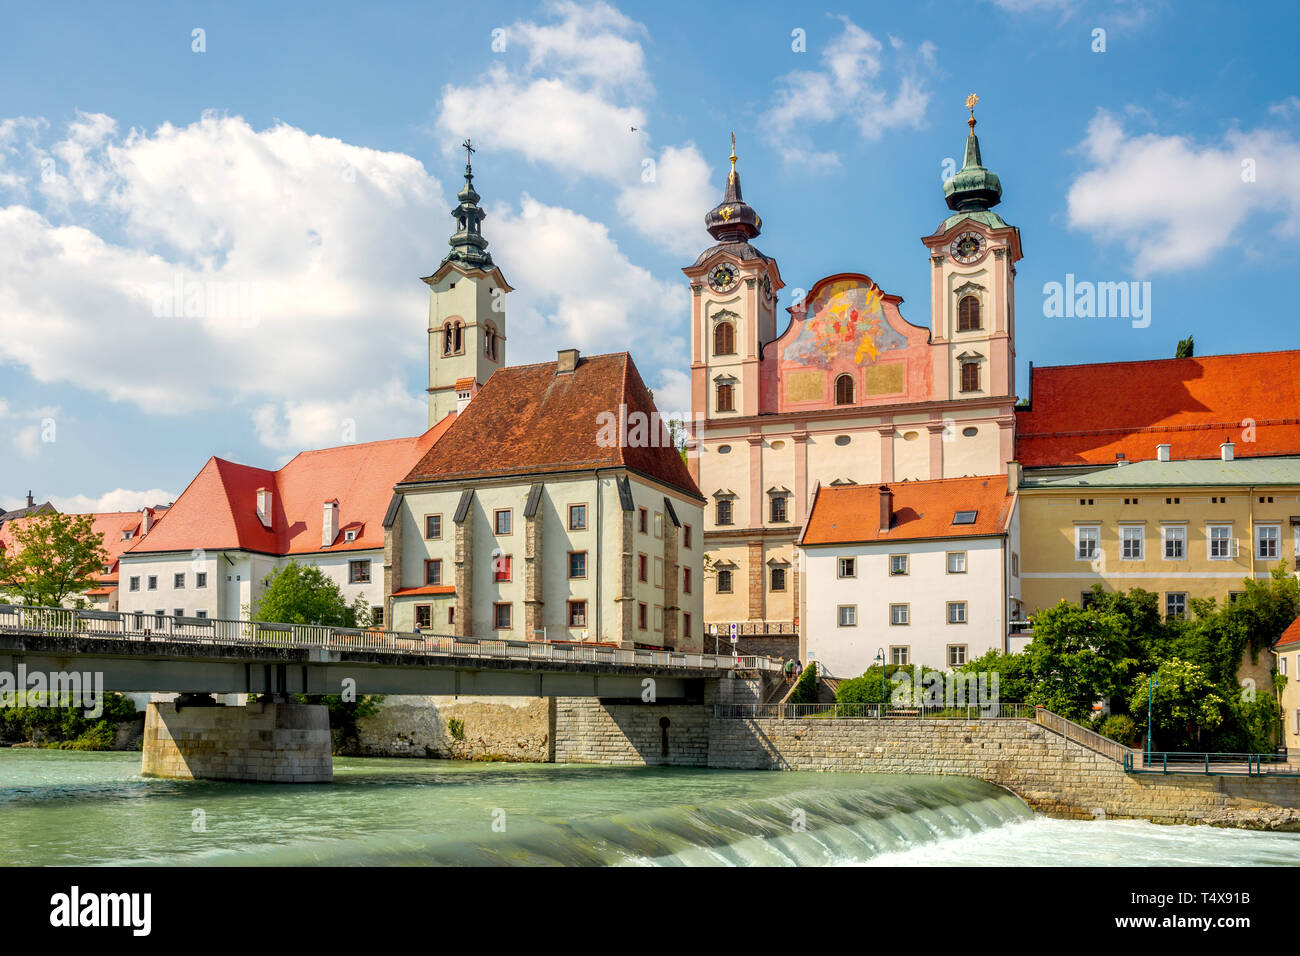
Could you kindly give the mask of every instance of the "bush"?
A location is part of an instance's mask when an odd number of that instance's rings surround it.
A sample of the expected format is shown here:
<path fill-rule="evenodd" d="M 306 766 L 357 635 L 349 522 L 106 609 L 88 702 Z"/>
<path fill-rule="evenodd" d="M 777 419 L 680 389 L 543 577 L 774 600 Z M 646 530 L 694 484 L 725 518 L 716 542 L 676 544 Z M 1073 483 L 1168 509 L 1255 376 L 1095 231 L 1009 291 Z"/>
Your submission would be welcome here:
<path fill-rule="evenodd" d="M 795 689 L 790 699 L 790 703 L 800 704 L 817 703 L 817 668 L 814 662 L 806 666 L 797 682 Z"/>
<path fill-rule="evenodd" d="M 1101 723 L 1098 732 L 1103 736 L 1116 741 L 1127 746 L 1132 746 L 1138 738 L 1139 730 L 1133 719 L 1125 715 L 1112 714 L 1106 717 Z"/>

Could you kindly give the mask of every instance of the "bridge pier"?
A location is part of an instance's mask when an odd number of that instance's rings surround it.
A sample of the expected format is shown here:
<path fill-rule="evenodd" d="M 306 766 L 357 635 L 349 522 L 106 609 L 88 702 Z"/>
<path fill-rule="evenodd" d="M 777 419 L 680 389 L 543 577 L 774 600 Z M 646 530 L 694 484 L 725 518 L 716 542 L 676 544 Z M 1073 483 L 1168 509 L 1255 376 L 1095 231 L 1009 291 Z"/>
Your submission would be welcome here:
<path fill-rule="evenodd" d="M 152 777 L 282 783 L 327 783 L 332 781 L 332 747 L 327 706 L 307 705 L 288 699 L 249 703 L 241 707 L 220 705 L 205 695 L 188 695 L 177 702 L 149 704 L 146 711 L 141 774 Z"/>

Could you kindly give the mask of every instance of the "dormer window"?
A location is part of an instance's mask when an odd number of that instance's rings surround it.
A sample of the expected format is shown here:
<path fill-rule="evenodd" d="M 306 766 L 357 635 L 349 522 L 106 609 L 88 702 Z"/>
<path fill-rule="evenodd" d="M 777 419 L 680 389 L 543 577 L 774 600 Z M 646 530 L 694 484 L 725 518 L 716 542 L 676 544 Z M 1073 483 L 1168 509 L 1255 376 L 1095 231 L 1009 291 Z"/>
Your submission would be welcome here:
<path fill-rule="evenodd" d="M 356 540 L 357 536 L 357 529 L 349 529 L 344 532 L 344 542 L 352 542 Z"/>

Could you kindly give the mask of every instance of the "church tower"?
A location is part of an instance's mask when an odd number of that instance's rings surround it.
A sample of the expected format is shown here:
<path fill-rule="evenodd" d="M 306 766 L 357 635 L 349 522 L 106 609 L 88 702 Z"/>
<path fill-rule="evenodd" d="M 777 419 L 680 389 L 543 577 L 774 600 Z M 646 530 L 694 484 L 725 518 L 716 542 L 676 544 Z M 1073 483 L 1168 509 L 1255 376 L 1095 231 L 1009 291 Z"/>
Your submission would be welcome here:
<path fill-rule="evenodd" d="M 447 415 L 462 409 L 496 369 L 505 366 L 506 327 L 505 295 L 512 290 L 487 251 L 488 242 L 481 234 L 481 223 L 486 214 L 479 206 L 480 195 L 474 190 L 471 156 L 474 151 L 468 139 L 464 145 L 467 152 L 464 185 L 458 194 L 458 205 L 450 211 L 458 226 L 448 241 L 451 249 L 433 274 L 422 279 L 430 288 L 428 422 L 431 427 Z"/>
<path fill-rule="evenodd" d="M 983 165 L 974 112 L 979 97 L 972 93 L 965 102 L 970 111 L 963 167 L 943 185 L 946 203 L 952 212 L 935 233 L 922 240 L 930 252 L 932 283 L 932 343 L 945 347 L 946 361 L 935 362 L 934 388 L 935 398 L 954 400 L 1011 396 L 1015 394 L 1014 299 L 1015 263 L 1022 257 L 1019 230 L 1007 224 L 992 208 L 1001 201 L 1002 188 L 998 176 Z"/>
<path fill-rule="evenodd" d="M 690 282 L 692 294 L 692 401 L 694 417 L 710 421 L 757 415 L 760 410 L 759 358 L 762 346 L 775 338 L 777 293 L 783 286 L 776 263 L 749 242 L 761 232 L 761 220 L 754 209 L 743 200 L 739 176 L 736 170 L 735 138 L 732 134 L 731 166 L 722 201 L 706 215 L 705 226 L 717 242 L 683 270 Z"/>

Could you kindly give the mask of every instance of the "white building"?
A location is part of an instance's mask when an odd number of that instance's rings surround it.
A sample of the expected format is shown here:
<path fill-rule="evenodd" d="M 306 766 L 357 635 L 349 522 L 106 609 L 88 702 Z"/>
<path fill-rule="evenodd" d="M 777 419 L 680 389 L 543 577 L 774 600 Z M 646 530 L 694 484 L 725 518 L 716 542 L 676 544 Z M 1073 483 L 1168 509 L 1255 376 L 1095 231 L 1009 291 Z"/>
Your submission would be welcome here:
<path fill-rule="evenodd" d="M 1006 475 L 866 485 L 819 486 L 798 544 L 806 586 L 802 596 L 801 658 L 819 663 L 828 677 L 859 677 L 883 655 L 886 664 L 918 664 L 938 670 L 958 666 L 993 649 L 1008 650 L 1009 622 L 1020 597 L 1017 498 Z"/>

